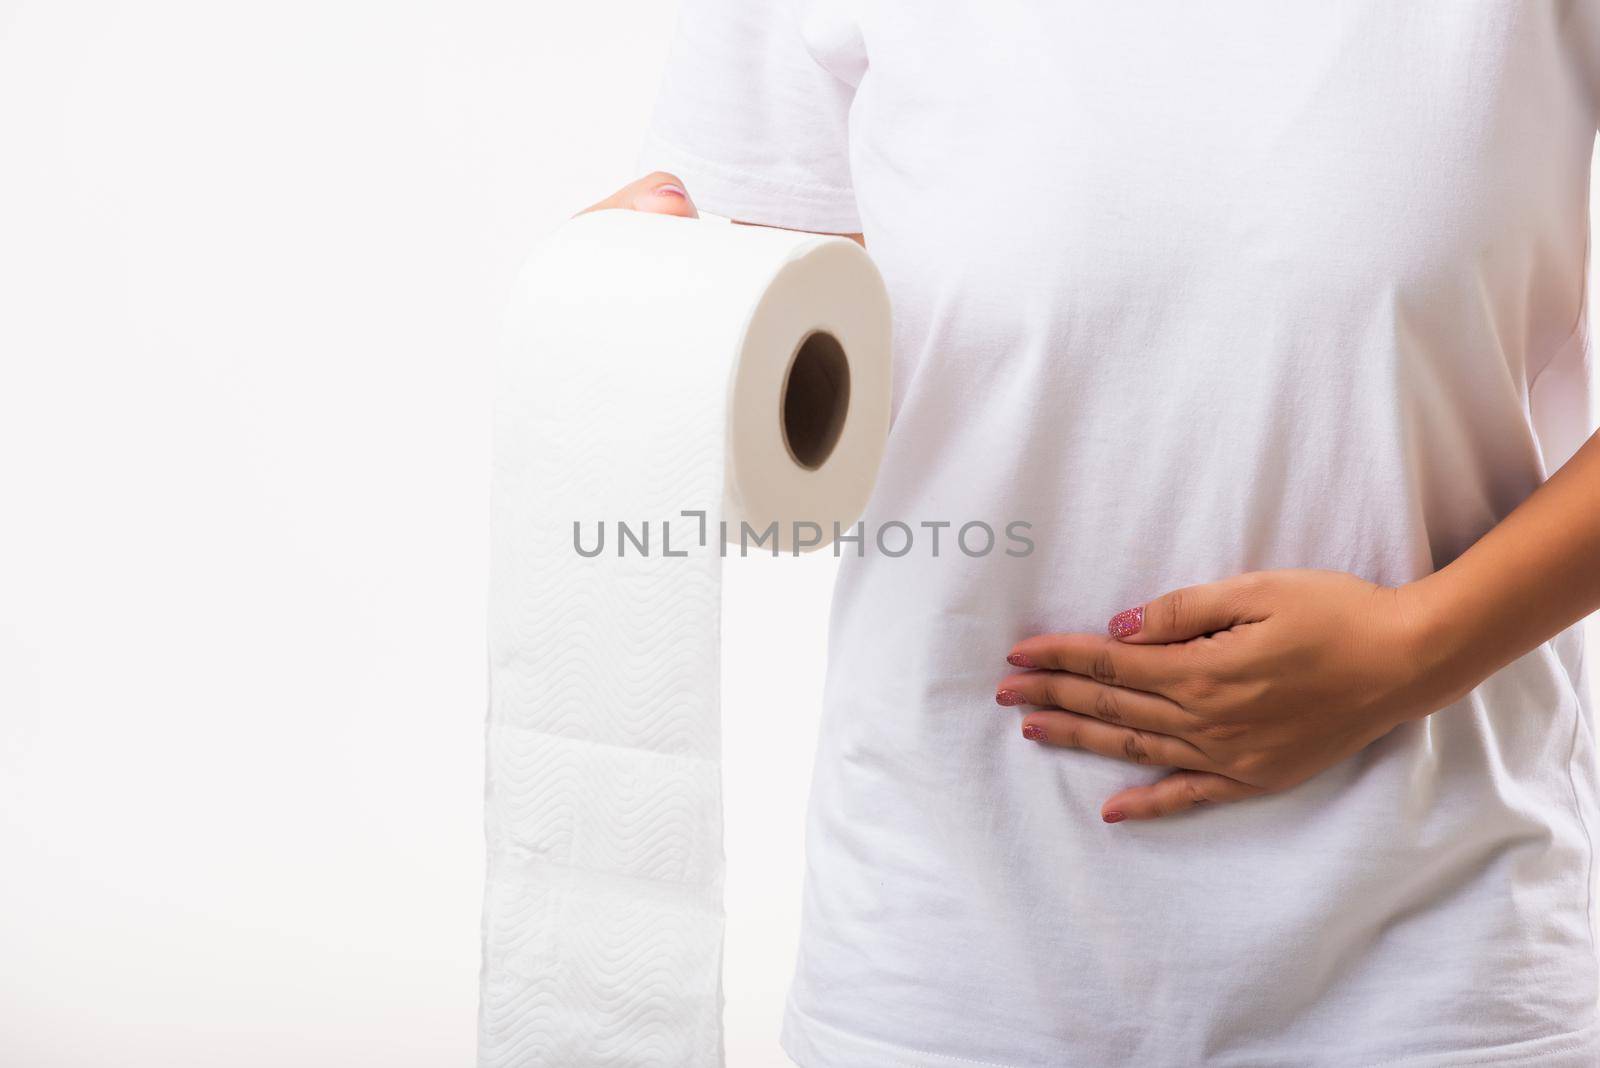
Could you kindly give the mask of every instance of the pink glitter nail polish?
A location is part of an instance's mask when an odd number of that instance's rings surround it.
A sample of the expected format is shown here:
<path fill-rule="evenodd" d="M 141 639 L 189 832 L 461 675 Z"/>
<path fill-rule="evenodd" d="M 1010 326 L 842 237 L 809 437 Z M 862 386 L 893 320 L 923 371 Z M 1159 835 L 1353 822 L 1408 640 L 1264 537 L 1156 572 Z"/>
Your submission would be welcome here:
<path fill-rule="evenodd" d="M 996 693 L 996 702 L 1003 706 L 1015 706 L 1027 703 L 1026 697 L 1017 691 L 1006 689 L 999 689 Z"/>
<path fill-rule="evenodd" d="M 1040 727 L 1034 724 L 1028 724 L 1022 727 L 1022 736 L 1026 739 L 1033 741 L 1042 741 L 1046 736 L 1046 732 Z"/>
<path fill-rule="evenodd" d="M 1118 823 L 1122 821 L 1126 818 L 1124 814 L 1119 811 L 1113 810 L 1103 813 L 1102 818 L 1105 823 L 1112 824 Z"/>
<path fill-rule="evenodd" d="M 1006 657 L 1007 663 L 1018 668 L 1028 669 L 1032 669 L 1037 666 L 1030 658 L 1025 655 L 1018 653 L 1013 653 Z"/>
<path fill-rule="evenodd" d="M 1107 627 L 1108 632 L 1112 637 L 1121 638 L 1130 636 L 1139 632 L 1142 627 L 1145 609 L 1141 606 L 1117 613 L 1110 620 Z"/>

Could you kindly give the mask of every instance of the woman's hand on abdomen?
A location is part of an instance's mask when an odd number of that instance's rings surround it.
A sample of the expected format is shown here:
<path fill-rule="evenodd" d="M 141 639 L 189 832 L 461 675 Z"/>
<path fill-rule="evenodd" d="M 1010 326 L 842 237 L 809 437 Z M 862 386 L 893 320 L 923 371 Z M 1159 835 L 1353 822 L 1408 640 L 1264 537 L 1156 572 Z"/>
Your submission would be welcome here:
<path fill-rule="evenodd" d="M 1105 821 L 1158 818 L 1208 802 L 1232 801 L 1287 789 L 1361 750 L 1405 721 L 1426 716 L 1461 696 L 1477 681 L 1465 673 L 1438 671 L 1426 650 L 1421 608 L 1411 587 L 1382 587 L 1343 572 L 1277 569 L 1179 590 L 1113 617 L 1106 634 L 1057 634 L 1032 637 L 1014 645 L 1007 661 L 1023 670 L 1001 680 L 996 699 L 1001 705 L 1036 706 L 1022 717 L 1023 737 L 1043 744 L 1082 749 L 1116 759 L 1177 769 L 1163 780 L 1115 793 L 1101 807 Z"/>

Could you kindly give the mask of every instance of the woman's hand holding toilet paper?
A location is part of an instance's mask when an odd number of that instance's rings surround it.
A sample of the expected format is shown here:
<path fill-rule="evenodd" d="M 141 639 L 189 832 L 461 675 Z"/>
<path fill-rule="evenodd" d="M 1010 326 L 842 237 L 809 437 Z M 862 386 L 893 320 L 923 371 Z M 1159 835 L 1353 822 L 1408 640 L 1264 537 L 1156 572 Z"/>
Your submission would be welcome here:
<path fill-rule="evenodd" d="M 666 172 L 654 172 L 626 185 L 610 196 L 585 209 L 580 214 L 607 209 L 619 209 L 692 218 L 699 218 L 698 213 L 683 183 L 675 176 Z M 846 237 L 864 246 L 863 236 L 858 232 L 833 235 Z M 742 225 L 760 225 L 737 220 L 733 221 Z"/>
<path fill-rule="evenodd" d="M 675 175 L 664 172 L 654 172 L 626 185 L 610 196 L 586 209 L 583 213 L 606 209 L 620 209 L 685 217 L 698 217 L 698 213 L 683 184 Z"/>
<path fill-rule="evenodd" d="M 1020 670 L 1001 681 L 996 698 L 1001 705 L 1035 706 L 1022 717 L 1023 737 L 1048 745 L 1082 749 L 1115 759 L 1176 769 L 1155 783 L 1120 791 L 1101 806 L 1105 822 L 1159 818 L 1208 802 L 1232 801 L 1287 789 L 1361 750 L 1405 721 L 1428 715 L 1463 695 L 1480 679 L 1457 667 L 1445 669 L 1427 654 L 1420 599 L 1411 587 L 1387 588 L 1338 571 L 1284 570 L 1249 573 L 1226 581 L 1177 590 L 1112 618 L 1107 634 L 1068 633 L 1032 637 L 1015 644 L 1007 660 Z"/>

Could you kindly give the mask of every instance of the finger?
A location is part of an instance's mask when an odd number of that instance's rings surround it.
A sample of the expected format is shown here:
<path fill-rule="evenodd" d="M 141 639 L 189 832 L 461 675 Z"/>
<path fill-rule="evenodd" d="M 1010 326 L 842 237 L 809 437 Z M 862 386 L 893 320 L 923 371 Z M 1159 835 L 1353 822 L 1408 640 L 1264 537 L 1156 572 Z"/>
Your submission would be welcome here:
<path fill-rule="evenodd" d="M 1151 820 L 1179 813 L 1203 804 L 1236 801 L 1255 796 L 1265 791 L 1260 788 L 1208 771 L 1181 770 L 1151 784 L 1121 791 L 1107 800 L 1102 807 L 1102 819 L 1111 824 L 1125 819 Z"/>
<path fill-rule="evenodd" d="M 1254 576 L 1246 575 L 1220 582 L 1193 586 L 1169 592 L 1146 604 L 1119 612 L 1110 619 L 1106 628 L 1109 635 L 1126 643 L 1150 644 L 1180 642 L 1263 618 L 1260 613 Z"/>
<path fill-rule="evenodd" d="M 1077 749 L 1136 764 L 1212 770 L 1217 766 L 1191 743 L 1164 734 L 1108 724 L 1094 718 L 1064 711 L 1040 711 L 1027 714 L 1023 719 L 1021 730 L 1025 738 L 1044 744 Z"/>
<path fill-rule="evenodd" d="M 604 209 L 620 209 L 688 217 L 699 216 L 683 184 L 676 176 L 666 172 L 655 172 L 629 184 L 607 198 L 585 209 L 581 214 Z"/>
<path fill-rule="evenodd" d="M 1189 653 L 1181 647 L 1142 646 L 1124 643 L 1105 635 L 1072 633 L 1034 636 L 1017 643 L 1006 660 L 1015 666 L 1069 672 L 1109 685 L 1161 693 L 1196 670 Z"/>
<path fill-rule="evenodd" d="M 1189 715 L 1177 704 L 1154 693 L 1105 685 L 1087 677 L 1060 671 L 1037 671 L 1010 675 L 1000 682 L 995 701 L 1004 706 L 1031 705 L 1065 710 L 1093 717 L 1110 724 L 1153 730 L 1172 735 L 1185 735 L 1191 724 Z"/>

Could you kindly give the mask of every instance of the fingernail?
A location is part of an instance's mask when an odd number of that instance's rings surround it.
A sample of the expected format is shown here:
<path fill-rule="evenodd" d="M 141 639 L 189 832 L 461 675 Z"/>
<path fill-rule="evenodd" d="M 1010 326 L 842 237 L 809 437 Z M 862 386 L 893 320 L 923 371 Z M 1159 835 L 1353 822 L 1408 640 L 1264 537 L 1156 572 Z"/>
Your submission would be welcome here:
<path fill-rule="evenodd" d="M 1144 607 L 1140 606 L 1117 613 L 1110 620 L 1107 628 L 1110 635 L 1117 638 L 1123 638 L 1137 633 L 1141 630 L 1144 616 Z"/>
<path fill-rule="evenodd" d="M 653 193 L 658 196 L 672 196 L 684 199 L 687 199 L 687 193 L 682 187 L 671 183 L 665 183 L 654 188 Z"/>
<path fill-rule="evenodd" d="M 999 689 L 996 693 L 996 702 L 1003 706 L 1015 706 L 1025 704 L 1027 699 L 1021 693 L 1008 689 Z"/>
<path fill-rule="evenodd" d="M 1028 657 L 1019 653 L 1013 653 L 1006 657 L 1007 663 L 1018 668 L 1032 669 L 1038 666 Z"/>
<path fill-rule="evenodd" d="M 1040 727 L 1034 724 L 1028 724 L 1023 726 L 1021 733 L 1024 738 L 1033 741 L 1040 741 L 1044 739 L 1046 735 L 1045 731 Z"/>
<path fill-rule="evenodd" d="M 1122 812 L 1113 810 L 1102 813 L 1102 818 L 1105 823 L 1114 824 L 1123 821 L 1126 817 Z"/>

